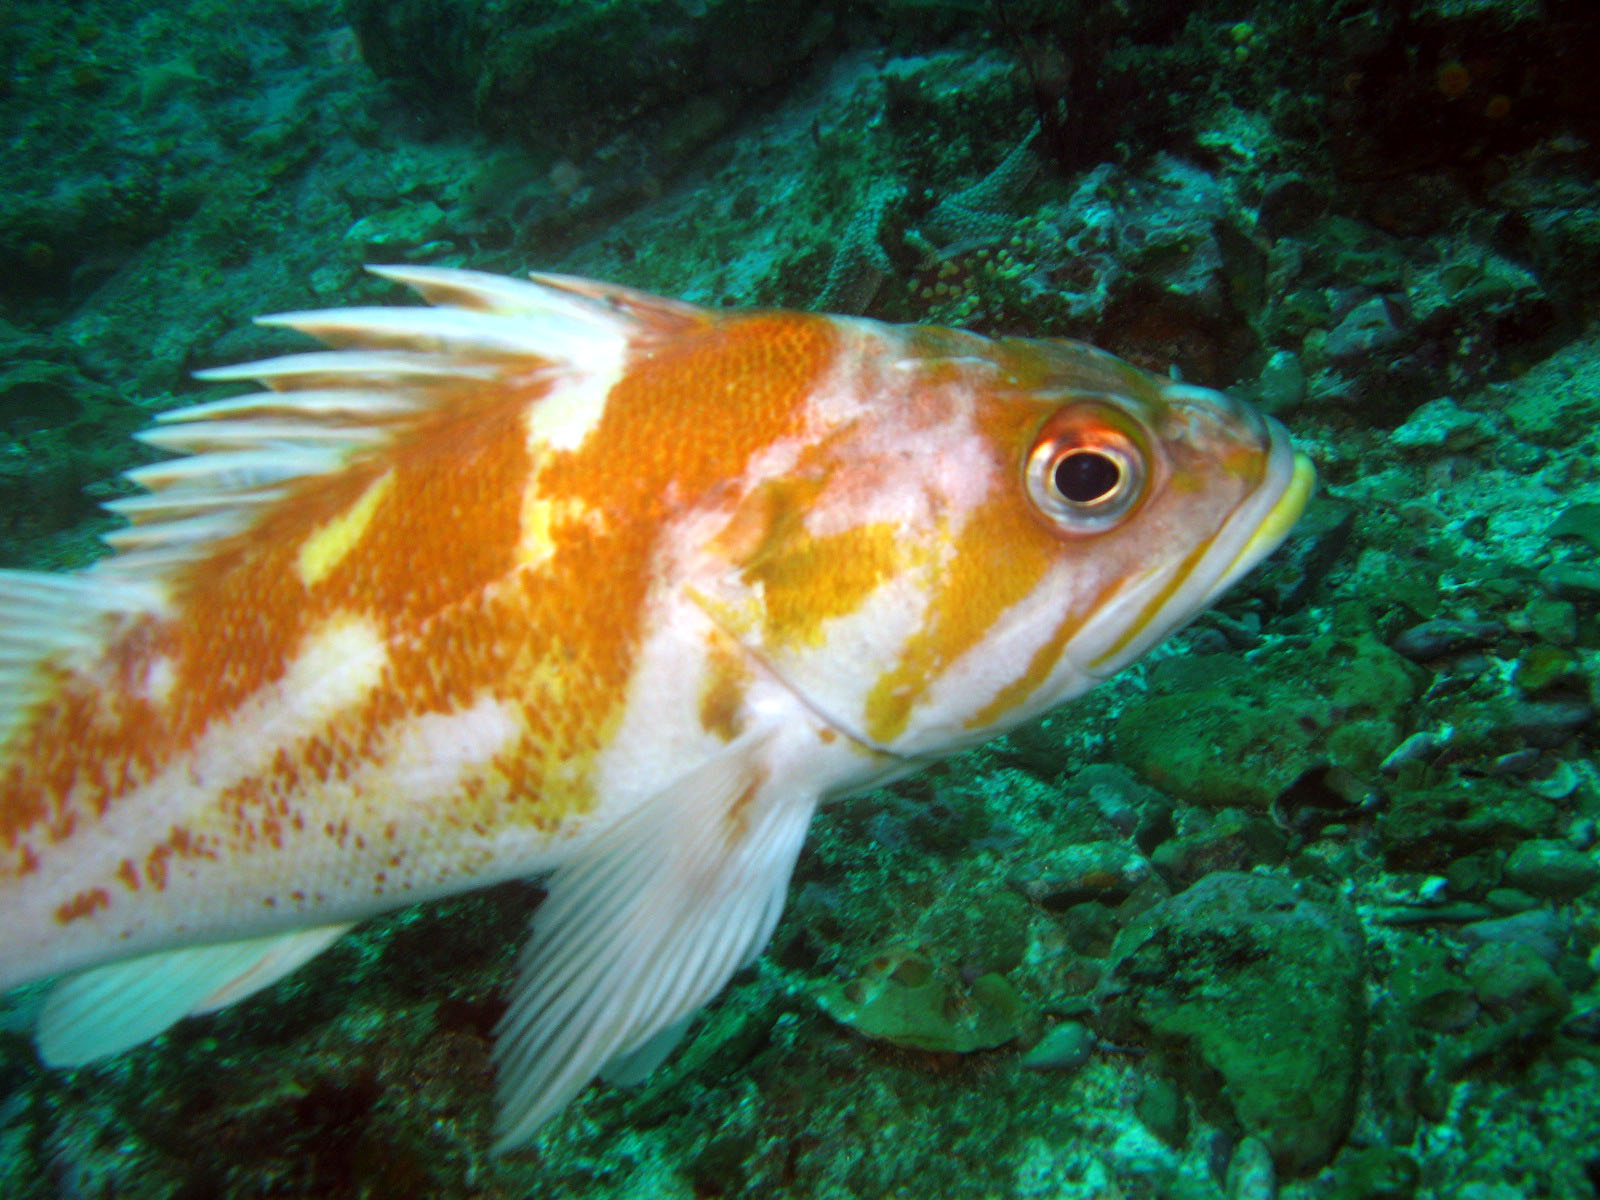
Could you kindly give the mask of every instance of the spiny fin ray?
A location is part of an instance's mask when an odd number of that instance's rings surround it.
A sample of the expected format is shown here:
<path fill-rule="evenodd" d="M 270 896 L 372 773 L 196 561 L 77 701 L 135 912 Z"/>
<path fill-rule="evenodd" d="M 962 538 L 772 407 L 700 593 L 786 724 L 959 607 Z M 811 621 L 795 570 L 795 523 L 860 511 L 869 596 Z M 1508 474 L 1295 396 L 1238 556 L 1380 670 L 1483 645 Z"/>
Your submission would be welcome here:
<path fill-rule="evenodd" d="M 165 412 L 142 440 L 179 456 L 126 472 L 126 478 L 146 492 L 107 505 L 130 523 L 106 539 L 116 553 L 85 574 L 62 577 L 13 571 L 0 572 L 0 746 L 46 689 L 49 661 L 102 644 L 116 626 L 112 616 L 162 610 L 176 573 L 254 527 L 291 489 L 309 479 L 333 476 L 364 457 L 385 452 L 444 409 L 470 415 L 473 405 L 536 403 L 576 375 L 618 363 L 637 345 L 713 318 L 705 310 L 623 289 L 560 276 L 539 276 L 528 282 L 446 268 L 395 266 L 370 269 L 416 290 L 439 307 L 354 308 L 283 314 L 263 321 L 299 329 L 341 347 L 204 370 L 197 375 L 208 381 L 256 381 L 267 390 Z"/>
<path fill-rule="evenodd" d="M 428 414 L 511 398 L 530 403 L 561 385 L 564 376 L 619 358 L 636 341 L 708 316 L 692 306 L 646 298 L 640 293 L 552 276 L 526 282 L 452 268 L 372 267 L 373 272 L 416 289 L 438 307 L 364 307 L 278 314 L 260 322 L 297 329 L 342 349 L 291 355 L 199 372 L 205 380 L 257 380 L 267 391 L 166 412 L 140 437 L 147 443 L 183 456 L 130 471 L 127 477 L 150 494 L 112 507 L 128 516 L 133 525 L 108 539 L 120 552 L 107 569 L 148 578 L 205 555 L 219 540 L 242 534 L 296 481 L 335 474 L 354 461 L 392 446 Z"/>

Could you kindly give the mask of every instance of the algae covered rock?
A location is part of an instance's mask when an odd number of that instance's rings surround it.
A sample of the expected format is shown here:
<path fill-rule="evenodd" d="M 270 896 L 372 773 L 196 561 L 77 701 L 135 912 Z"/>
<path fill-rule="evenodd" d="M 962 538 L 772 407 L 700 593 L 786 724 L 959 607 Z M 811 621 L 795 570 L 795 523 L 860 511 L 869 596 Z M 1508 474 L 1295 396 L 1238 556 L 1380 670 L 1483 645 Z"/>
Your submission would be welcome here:
<path fill-rule="evenodd" d="M 1218 872 L 1135 919 L 1118 938 L 1101 996 L 1111 1038 L 1155 1045 L 1196 1103 L 1215 1105 L 1214 1116 L 1263 1141 L 1284 1172 L 1310 1172 L 1327 1162 L 1344 1138 L 1354 1114 L 1365 1026 L 1365 951 L 1360 926 L 1349 910 L 1302 891 L 1289 881 L 1266 875 Z"/>
<path fill-rule="evenodd" d="M 893 947 L 876 954 L 860 965 L 849 979 L 827 983 L 816 991 L 817 1003 L 830 1017 L 865 1037 L 907 1048 L 935 1052 L 963 1053 L 999 1047 L 1021 1035 L 1033 1020 L 1023 1000 L 1005 976 L 991 971 L 968 982 L 957 972 L 910 947 Z"/>
<path fill-rule="evenodd" d="M 1354 637 L 1322 637 L 1307 646 L 1278 645 L 1246 662 L 1229 655 L 1202 655 L 1174 661 L 1171 672 L 1152 672 L 1153 695 L 1126 709 L 1114 726 L 1114 755 L 1122 763 L 1170 795 L 1213 807 L 1268 808 L 1276 797 L 1310 770 L 1337 766 L 1361 775 L 1370 774 L 1403 736 L 1406 707 L 1416 693 L 1418 672 L 1370 634 Z"/>
<path fill-rule="evenodd" d="M 769 0 L 675 5 L 636 0 L 611 0 L 607 3 L 532 0 L 351 0 L 346 9 L 366 60 L 376 73 L 434 99 L 469 109 L 487 130 L 523 137 L 542 147 L 556 141 L 573 154 L 591 150 L 628 124 L 652 121 L 658 134 L 686 121 L 704 126 L 695 146 L 722 130 L 750 97 L 801 66 L 826 38 L 831 21 L 827 11 Z"/>

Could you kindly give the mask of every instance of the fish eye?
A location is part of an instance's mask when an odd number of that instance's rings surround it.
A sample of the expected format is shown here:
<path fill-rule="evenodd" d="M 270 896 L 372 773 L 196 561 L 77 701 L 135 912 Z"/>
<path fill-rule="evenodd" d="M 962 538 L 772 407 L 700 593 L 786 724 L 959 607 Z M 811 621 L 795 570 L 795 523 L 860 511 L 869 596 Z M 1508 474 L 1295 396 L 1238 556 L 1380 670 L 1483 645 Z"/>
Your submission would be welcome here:
<path fill-rule="evenodd" d="M 1143 494 L 1146 477 L 1145 455 L 1138 440 L 1124 426 L 1127 419 L 1095 405 L 1064 409 L 1051 418 L 1037 436 L 1026 464 L 1028 495 L 1040 512 L 1063 532 L 1096 533 L 1113 527 L 1132 509 Z"/>
<path fill-rule="evenodd" d="M 1122 478 L 1122 466 L 1115 456 L 1092 449 L 1074 449 L 1057 458 L 1053 470 L 1053 481 L 1056 492 L 1069 503 L 1089 505 L 1101 500 L 1116 489 Z"/>

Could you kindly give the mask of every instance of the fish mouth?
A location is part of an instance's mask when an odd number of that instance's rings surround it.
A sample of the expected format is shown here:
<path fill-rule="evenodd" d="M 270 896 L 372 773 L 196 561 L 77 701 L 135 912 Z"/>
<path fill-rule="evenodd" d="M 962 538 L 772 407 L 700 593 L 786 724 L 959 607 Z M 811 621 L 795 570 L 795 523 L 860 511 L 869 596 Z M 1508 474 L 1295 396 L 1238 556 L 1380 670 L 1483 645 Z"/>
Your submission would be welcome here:
<path fill-rule="evenodd" d="M 1257 416 L 1268 444 L 1263 478 L 1212 536 L 1183 561 L 1134 581 L 1080 636 L 1081 652 L 1072 655 L 1083 674 L 1100 680 L 1114 673 L 1190 622 L 1242 576 L 1273 552 L 1282 542 L 1302 514 L 1315 488 L 1316 472 L 1310 457 L 1293 449 L 1286 429 L 1272 417 Z"/>
<path fill-rule="evenodd" d="M 1293 451 L 1289 476 L 1281 491 L 1217 578 L 1203 603 L 1208 604 L 1277 548 L 1300 518 L 1315 489 L 1316 473 L 1311 459 L 1303 452 Z M 1239 513 L 1229 523 L 1239 520 Z"/>

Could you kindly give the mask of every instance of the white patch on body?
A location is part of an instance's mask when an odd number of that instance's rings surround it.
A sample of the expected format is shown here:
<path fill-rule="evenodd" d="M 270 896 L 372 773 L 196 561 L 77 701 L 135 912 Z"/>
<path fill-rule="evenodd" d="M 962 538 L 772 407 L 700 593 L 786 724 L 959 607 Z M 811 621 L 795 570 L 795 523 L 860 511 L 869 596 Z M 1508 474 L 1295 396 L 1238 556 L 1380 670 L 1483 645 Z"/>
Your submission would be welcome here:
<path fill-rule="evenodd" d="M 468 708 L 447 714 L 429 713 L 398 726 L 391 737 L 388 751 L 373 767 L 373 771 L 392 787 L 390 794 L 411 805 L 445 801 L 455 794 L 466 777 L 486 765 L 521 736 L 523 726 L 511 707 L 486 695 Z"/>
<path fill-rule="evenodd" d="M 130 937 L 147 925 L 181 934 L 192 919 L 193 890 L 178 886 L 176 877 L 189 870 L 207 874 L 217 885 L 207 898 L 207 916 L 236 915 L 238 937 L 259 932 L 254 920 L 263 911 L 239 860 L 231 857 L 229 816 L 214 809 L 218 795 L 250 778 L 265 777 L 280 749 L 323 731 L 332 717 L 362 701 L 382 683 L 388 653 L 371 622 L 344 613 L 308 634 L 283 677 L 245 700 L 232 714 L 215 716 L 189 753 L 176 758 L 146 783 L 116 798 L 101 816 L 60 845 L 41 846 L 42 872 L 52 886 L 27 889 L 14 900 L 11 916 L 15 928 L 39 932 L 41 943 L 69 955 L 76 940 L 102 941 L 107 924 Z M 149 855 L 180 827 L 203 839 L 221 861 L 171 859 L 167 866 L 172 878 L 166 891 L 146 882 L 132 895 L 117 880 L 118 866 L 127 858 L 142 872 Z M 52 918 L 56 907 L 84 890 L 106 888 L 111 902 L 102 914 L 61 927 Z"/>
<path fill-rule="evenodd" d="M 268 690 L 285 711 L 292 715 L 302 737 L 315 732 L 333 716 L 359 702 L 380 685 L 388 655 L 380 634 L 370 621 L 350 615 L 339 615 L 307 636 L 282 680 Z M 259 699 L 241 707 L 241 715 L 254 704 L 259 704 Z"/>
<path fill-rule="evenodd" d="M 805 698 L 807 703 L 857 740 L 867 743 L 865 699 L 872 694 L 881 676 L 902 660 L 906 644 L 923 629 L 927 619 L 930 591 L 922 574 L 903 571 L 872 591 L 856 611 L 824 621 L 820 646 L 793 649 L 775 648 L 769 657 L 774 669 Z"/>
<path fill-rule="evenodd" d="M 527 415 L 528 450 L 536 463 L 541 451 L 548 448 L 569 451 L 578 449 L 601 420 L 611 391 L 624 374 L 627 346 L 625 330 L 619 326 L 615 333 L 595 331 L 583 348 L 582 368 L 573 367 L 561 372 L 549 392 L 531 405 Z"/>
<path fill-rule="evenodd" d="M 860 332 L 846 327 L 847 345 L 834 369 L 822 380 L 808 404 L 808 423 L 814 430 L 843 431 L 838 446 L 849 455 L 849 465 L 834 476 L 805 517 L 805 529 L 815 537 L 825 537 L 869 523 L 885 523 L 925 531 L 943 522 L 950 539 L 957 537 L 968 519 L 998 483 L 984 437 L 974 424 L 973 386 L 959 379 L 936 387 L 921 386 L 911 375 L 914 358 L 906 370 L 894 370 L 904 349 L 896 338 L 876 329 Z M 878 365 L 887 360 L 892 364 L 887 372 Z"/>
<path fill-rule="evenodd" d="M 158 707 L 164 707 L 168 703 L 176 677 L 175 667 L 171 659 L 164 655 L 153 658 L 147 665 L 140 682 L 140 693 L 143 699 Z"/>

